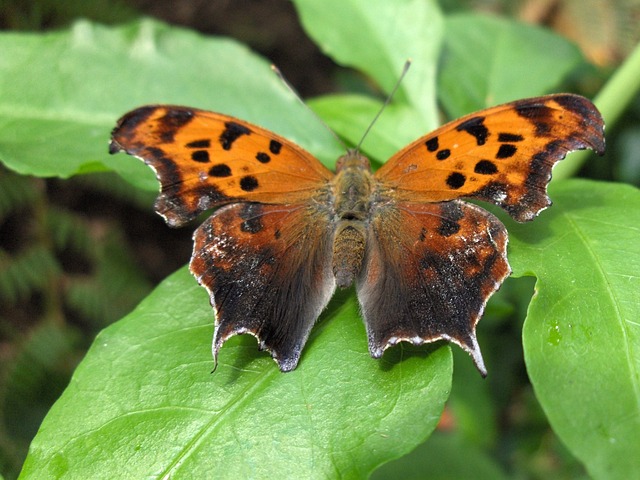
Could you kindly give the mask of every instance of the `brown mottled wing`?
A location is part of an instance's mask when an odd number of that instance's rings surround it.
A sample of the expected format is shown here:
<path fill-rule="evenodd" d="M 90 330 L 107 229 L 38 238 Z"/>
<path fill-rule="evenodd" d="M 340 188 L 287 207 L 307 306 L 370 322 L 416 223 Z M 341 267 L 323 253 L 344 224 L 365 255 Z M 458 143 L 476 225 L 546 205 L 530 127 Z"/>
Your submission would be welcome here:
<path fill-rule="evenodd" d="M 517 221 L 529 221 L 550 204 L 546 191 L 553 165 L 571 151 L 589 148 L 602 155 L 605 147 L 603 119 L 595 106 L 586 98 L 570 94 L 559 94 L 522 100 L 483 110 L 454 121 L 417 140 L 396 154 L 376 172 L 376 177 L 385 187 L 394 191 L 398 199 L 415 202 L 425 201 L 430 202 L 445 201 L 463 197 L 481 199 L 502 207 Z"/>
<path fill-rule="evenodd" d="M 442 339 L 456 343 L 470 354 L 482 375 L 487 375 L 476 338 L 475 329 L 488 299 L 511 271 L 506 258 L 507 233 L 504 227 L 495 216 L 480 208 L 457 200 L 448 202 L 434 203 L 387 202 L 375 205 L 370 227 L 364 268 L 357 283 L 357 291 L 368 334 L 370 352 L 373 357 L 380 358 L 386 348 L 403 340 L 417 344 L 432 342 Z"/>
<path fill-rule="evenodd" d="M 336 289 L 331 265 L 332 231 L 328 214 L 311 205 L 265 205 L 254 203 L 242 203 L 223 206 L 198 228 L 194 235 L 195 244 L 190 269 L 200 284 L 208 289 L 216 315 L 216 326 L 212 352 L 216 363 L 219 349 L 228 338 L 236 334 L 249 333 L 257 337 L 261 349 L 269 350 L 282 371 L 289 371 L 295 368 L 312 326 Z"/>
<path fill-rule="evenodd" d="M 110 152 L 124 151 L 140 158 L 153 168 L 161 184 L 161 192 L 156 202 L 156 209 L 171 226 L 179 226 L 194 218 L 201 212 L 210 208 L 240 200 L 269 203 L 298 203 L 306 199 L 334 175 L 311 155 L 291 142 L 261 127 L 221 114 L 179 106 L 145 106 L 129 112 L 121 118 L 112 133 Z"/>

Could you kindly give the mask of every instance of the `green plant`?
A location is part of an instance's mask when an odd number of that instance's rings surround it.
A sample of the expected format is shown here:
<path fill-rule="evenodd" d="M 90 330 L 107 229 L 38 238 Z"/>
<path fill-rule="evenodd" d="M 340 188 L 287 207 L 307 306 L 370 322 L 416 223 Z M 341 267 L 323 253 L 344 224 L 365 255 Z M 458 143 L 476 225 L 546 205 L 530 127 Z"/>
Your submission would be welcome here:
<path fill-rule="evenodd" d="M 132 309 L 150 291 L 150 284 L 138 271 L 129 247 L 120 233 L 107 222 L 88 221 L 82 214 L 64 207 L 55 199 L 56 182 L 20 176 L 0 168 L 0 222 L 2 234 L 0 246 L 0 342 L 3 346 L 0 370 L 0 464 L 6 474 L 20 467 L 26 450 L 44 415 L 66 386 L 73 370 L 88 347 L 88 340 L 100 330 Z M 112 186 L 118 180 L 111 174 Z"/>
<path fill-rule="evenodd" d="M 499 403 L 507 401 L 505 384 L 513 371 L 512 345 L 499 342 L 527 308 L 523 334 L 524 356 L 533 388 L 545 414 L 527 421 L 543 429 L 547 418 L 559 438 L 594 478 L 623 478 L 640 471 L 639 408 L 638 269 L 637 230 L 640 196 L 635 188 L 619 184 L 567 179 L 554 182 L 550 194 L 556 204 L 529 226 L 506 222 L 511 238 L 509 257 L 516 277 L 506 284 L 478 328 L 490 375 L 487 383 L 478 378 L 466 357 L 457 358 L 452 392 L 452 356 L 450 346 L 395 347 L 380 361 L 370 360 L 354 297 L 350 293 L 336 296 L 314 330 L 297 371 L 282 375 L 267 355 L 257 353 L 253 338 L 234 338 L 222 348 L 220 369 L 212 376 L 209 346 L 213 320 L 206 294 L 184 268 L 167 279 L 132 313 L 100 333 L 62 396 L 50 411 L 33 443 L 22 473 L 22 478 L 77 477 L 235 477 L 365 477 L 381 464 L 409 453 L 433 433 L 446 403 L 456 423 L 456 434 L 437 433 L 423 449 L 431 469 L 458 454 L 475 475 L 493 478 L 506 473 L 486 451 L 500 451 L 497 421 Z M 0 157 L 7 167 L 24 174 L 66 177 L 80 173 L 114 170 L 140 189 L 158 188 L 148 169 L 131 158 L 106 156 L 106 140 L 119 115 L 144 103 L 180 103 L 223 112 L 257 123 L 295 141 L 330 166 L 341 153 L 340 147 L 270 72 L 266 62 L 231 40 L 204 38 L 191 32 L 147 21 L 111 30 L 80 21 L 68 32 L 39 35 L 4 34 L 0 41 L 8 54 L 0 71 Z M 477 14 L 443 17 L 434 2 L 413 0 L 386 2 L 299 0 L 295 3 L 306 30 L 337 63 L 359 69 L 387 93 L 407 56 L 415 61 L 397 96 L 364 144 L 365 153 L 378 162 L 439 123 L 437 99 L 449 117 L 502 101 L 554 91 L 569 73 L 586 66 L 578 51 L 567 42 L 543 30 Z M 381 103 L 380 99 L 344 93 L 314 99 L 308 103 L 343 137 L 356 144 Z M 599 106 L 610 123 L 614 118 L 607 113 L 629 101 L 622 95 L 638 89 L 638 52 L 622 72 L 634 71 Z M 532 284 L 516 278 L 535 275 L 536 296 L 527 307 Z M 462 474 L 461 466 L 449 461 L 449 475 Z M 534 395 L 521 393 L 532 404 Z"/>

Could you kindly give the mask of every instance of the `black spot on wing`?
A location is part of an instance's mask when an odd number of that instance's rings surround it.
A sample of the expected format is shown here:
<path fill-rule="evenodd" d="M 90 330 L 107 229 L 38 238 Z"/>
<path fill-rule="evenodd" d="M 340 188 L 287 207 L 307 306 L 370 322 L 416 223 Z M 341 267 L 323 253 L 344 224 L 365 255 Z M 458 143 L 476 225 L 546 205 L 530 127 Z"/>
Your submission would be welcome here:
<path fill-rule="evenodd" d="M 185 145 L 188 148 L 200 149 L 205 148 L 210 148 L 210 140 L 208 139 L 200 139 L 202 140 L 198 140 L 190 142 Z"/>
<path fill-rule="evenodd" d="M 227 121 L 229 122 L 225 122 L 225 129 L 220 135 L 219 140 L 220 144 L 224 150 L 231 150 L 234 142 L 239 138 L 244 135 L 249 135 L 251 132 L 251 130 L 245 126 L 232 121 Z"/>
<path fill-rule="evenodd" d="M 459 189 L 464 185 L 466 181 L 466 177 L 462 174 L 458 172 L 454 172 L 449 175 L 446 181 L 447 185 L 452 189 Z"/>
<path fill-rule="evenodd" d="M 439 151 L 438 151 L 436 155 L 436 158 L 439 160 L 444 160 L 448 158 L 449 158 L 451 153 L 449 149 L 443 149 Z"/>
<path fill-rule="evenodd" d="M 269 149 L 271 153 L 276 155 L 280 153 L 282 147 L 281 143 L 275 140 L 271 140 L 270 142 Z"/>
<path fill-rule="evenodd" d="M 508 144 L 504 143 L 505 144 L 501 144 L 496 155 L 496 159 L 503 159 L 512 157 L 517 152 L 517 148 L 516 146 L 512 144 Z"/>
<path fill-rule="evenodd" d="M 160 131 L 160 138 L 163 143 L 170 143 L 174 142 L 174 137 L 177 132 L 178 131 L 185 126 L 192 120 L 194 115 L 193 111 L 186 109 L 168 109 L 164 116 L 163 116 L 158 119 L 158 127 Z"/>
<path fill-rule="evenodd" d="M 523 136 L 519 134 L 507 133 L 499 133 L 498 136 L 498 140 L 499 142 L 506 143 L 519 142 L 524 140 Z"/>
<path fill-rule="evenodd" d="M 256 159 L 260 162 L 264 164 L 269 163 L 271 160 L 271 158 L 267 153 L 263 152 L 258 152 L 256 155 Z"/>
<path fill-rule="evenodd" d="M 232 176 L 232 172 L 229 166 L 225 164 L 217 164 L 210 168 L 209 172 L 208 172 L 210 176 L 221 178 L 226 177 Z"/>
<path fill-rule="evenodd" d="M 475 173 L 486 175 L 496 174 L 498 170 L 494 163 L 488 160 L 481 160 L 476 163 L 474 170 Z"/>
<path fill-rule="evenodd" d="M 192 152 L 191 156 L 192 160 L 201 163 L 207 163 L 210 161 L 209 154 L 207 150 L 197 150 L 193 152 Z"/>
<path fill-rule="evenodd" d="M 250 192 L 256 189 L 259 185 L 258 181 L 255 177 L 251 175 L 247 175 L 247 176 L 242 177 L 240 181 L 240 185 L 241 189 L 247 192 Z"/>
<path fill-rule="evenodd" d="M 456 128 L 457 131 L 463 131 L 475 137 L 477 145 L 480 146 L 485 144 L 489 134 L 489 132 L 487 128 L 484 124 L 485 117 L 473 117 L 459 124 Z"/>
<path fill-rule="evenodd" d="M 438 150 L 439 146 L 439 140 L 437 136 L 426 141 L 425 144 L 429 152 L 433 152 Z"/>

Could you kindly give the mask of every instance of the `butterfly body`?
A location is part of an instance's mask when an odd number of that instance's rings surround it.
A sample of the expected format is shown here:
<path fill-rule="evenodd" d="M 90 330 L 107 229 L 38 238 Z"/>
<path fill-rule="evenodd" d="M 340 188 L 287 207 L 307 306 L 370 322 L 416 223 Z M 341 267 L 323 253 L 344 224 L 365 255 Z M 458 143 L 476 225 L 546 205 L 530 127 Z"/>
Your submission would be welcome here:
<path fill-rule="evenodd" d="M 333 244 L 333 272 L 339 288 L 345 288 L 351 285 L 361 270 L 366 246 L 367 232 L 374 182 L 369 160 L 355 150 L 351 150 L 337 161 L 336 174 L 331 183 L 334 201 L 335 229 Z"/>
<path fill-rule="evenodd" d="M 490 212 L 461 200 L 468 197 L 497 204 L 518 221 L 530 220 L 551 203 L 545 192 L 553 165 L 572 150 L 590 148 L 601 154 L 604 150 L 604 123 L 595 106 L 585 98 L 567 93 L 518 101 L 477 112 L 447 124 L 403 148 L 373 174 L 366 156 L 352 149 L 338 160 L 335 174 L 299 146 L 259 126 L 221 114 L 177 106 L 148 106 L 133 110 L 120 119 L 112 134 L 110 152 L 124 151 L 141 158 L 155 170 L 162 186 L 155 208 L 172 227 L 182 225 L 208 209 L 217 208 L 194 233 L 194 249 L 190 267 L 198 282 L 208 289 L 217 318 L 212 350 L 215 361 L 224 342 L 233 335 L 248 333 L 257 337 L 260 349 L 268 350 L 284 372 L 295 368 L 314 323 L 338 287 L 355 286 L 367 332 L 370 355 L 377 358 L 390 347 L 404 340 L 418 345 L 443 339 L 457 344 L 470 354 L 482 375 L 487 374 L 474 331 L 488 299 L 511 272 L 506 256 L 507 232 L 501 222 Z"/>

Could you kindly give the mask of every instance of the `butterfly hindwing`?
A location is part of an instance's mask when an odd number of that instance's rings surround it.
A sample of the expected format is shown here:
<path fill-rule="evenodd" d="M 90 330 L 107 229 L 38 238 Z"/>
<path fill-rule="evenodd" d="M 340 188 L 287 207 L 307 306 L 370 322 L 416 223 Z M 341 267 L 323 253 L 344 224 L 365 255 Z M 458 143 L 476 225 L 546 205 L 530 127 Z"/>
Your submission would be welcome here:
<path fill-rule="evenodd" d="M 212 352 L 217 363 L 218 350 L 227 339 L 236 334 L 249 333 L 257 337 L 261 349 L 269 350 L 283 372 L 291 370 L 297 365 L 301 351 L 312 327 L 334 292 L 335 284 L 331 266 L 332 230 L 328 215 L 320 209 L 303 205 L 266 205 L 255 203 L 240 203 L 221 207 L 197 229 L 194 235 L 194 250 L 190 266 L 199 283 L 209 291 L 216 314 L 216 326 Z"/>
<path fill-rule="evenodd" d="M 471 354 L 480 372 L 486 374 L 476 337 L 475 328 L 488 299 L 510 273 L 506 257 L 507 232 L 495 216 L 478 207 L 457 200 L 443 203 L 384 203 L 375 207 L 372 215 L 364 266 L 357 284 L 357 291 L 367 330 L 371 355 L 377 358 L 390 346 L 402 341 L 420 344 L 443 339 L 455 342 Z"/>
<path fill-rule="evenodd" d="M 375 174 L 380 182 L 393 192 L 398 200 L 417 202 L 447 201 L 462 197 L 479 199 L 493 203 L 503 208 L 517 221 L 530 220 L 551 203 L 546 192 L 553 165 L 574 150 L 590 148 L 602 155 L 604 148 L 604 125 L 602 117 L 594 105 L 584 97 L 570 94 L 558 94 L 521 100 L 480 111 L 451 122 L 412 143 L 390 158 Z"/>
<path fill-rule="evenodd" d="M 334 174 L 311 155 L 291 142 L 261 127 L 222 114 L 184 107 L 163 105 L 142 107 L 128 113 L 120 119 L 112 134 L 111 154 L 123 150 L 142 159 L 154 169 L 161 184 L 161 193 L 156 202 L 156 209 L 171 226 L 179 226 L 194 218 L 201 212 L 221 205 L 238 201 L 290 204 L 306 199 L 321 185 L 331 179 Z"/>

